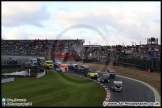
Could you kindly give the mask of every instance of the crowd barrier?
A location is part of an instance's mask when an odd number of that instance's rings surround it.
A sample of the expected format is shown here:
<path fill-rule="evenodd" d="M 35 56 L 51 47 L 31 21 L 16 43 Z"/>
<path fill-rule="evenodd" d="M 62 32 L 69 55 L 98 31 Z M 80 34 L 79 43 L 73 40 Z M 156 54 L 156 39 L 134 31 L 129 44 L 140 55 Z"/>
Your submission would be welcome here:
<path fill-rule="evenodd" d="M 12 78 L 3 79 L 2 78 L 1 83 L 5 83 L 14 81 L 15 78 L 14 77 Z"/>

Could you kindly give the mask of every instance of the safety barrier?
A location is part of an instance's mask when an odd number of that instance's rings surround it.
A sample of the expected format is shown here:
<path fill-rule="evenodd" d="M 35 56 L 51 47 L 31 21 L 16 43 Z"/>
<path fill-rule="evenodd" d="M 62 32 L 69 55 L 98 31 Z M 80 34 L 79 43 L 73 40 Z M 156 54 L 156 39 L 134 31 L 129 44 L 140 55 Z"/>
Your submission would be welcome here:
<path fill-rule="evenodd" d="M 40 73 L 37 73 L 36 78 L 37 79 L 41 77 L 42 77 L 47 74 L 47 71 L 45 69 L 44 72 Z"/>
<path fill-rule="evenodd" d="M 15 78 L 14 77 L 12 78 L 3 79 L 2 78 L 1 83 L 5 83 L 14 81 Z"/>
<path fill-rule="evenodd" d="M 22 72 L 17 72 L 7 73 L 1 74 L 4 75 L 16 75 L 25 76 L 29 76 L 29 72 L 27 71 L 20 71 Z"/>

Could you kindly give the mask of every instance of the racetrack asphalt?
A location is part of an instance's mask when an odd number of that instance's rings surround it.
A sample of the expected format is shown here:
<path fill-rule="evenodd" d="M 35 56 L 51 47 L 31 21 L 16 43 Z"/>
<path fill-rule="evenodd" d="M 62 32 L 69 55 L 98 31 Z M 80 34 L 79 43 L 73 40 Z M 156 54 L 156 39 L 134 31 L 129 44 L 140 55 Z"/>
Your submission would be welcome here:
<path fill-rule="evenodd" d="M 133 80 L 128 79 L 117 76 L 116 75 L 115 79 L 110 79 L 110 82 L 108 83 L 101 83 L 104 84 L 107 88 L 108 86 L 108 88 L 110 92 L 110 97 L 109 102 L 127 102 L 125 101 L 132 102 L 155 102 L 155 97 L 153 92 L 150 88 L 143 84 L 135 81 Z M 114 92 L 110 89 L 113 81 L 122 81 L 123 83 L 123 91 L 121 92 Z M 74 70 L 70 70 L 68 73 L 74 74 L 82 76 L 84 76 L 83 74 L 74 72 Z"/>
<path fill-rule="evenodd" d="M 150 88 L 143 84 L 139 82 L 132 80 L 117 76 L 116 75 L 115 79 L 110 79 L 110 82 L 108 83 L 103 83 L 110 91 L 110 97 L 109 102 L 127 102 L 125 101 L 132 102 L 155 102 L 155 98 L 154 93 Z M 112 84 L 113 81 L 122 81 L 123 83 L 123 91 L 121 92 L 113 92 L 110 88 Z M 29 58 L 35 58 L 37 57 L 30 56 L 26 57 L 20 56 L 13 56 L 11 57 L 15 57 L 17 59 L 21 60 L 21 62 L 24 62 L 29 61 Z M 83 74 L 74 72 L 74 70 L 70 70 L 68 73 L 74 74 L 78 75 L 83 76 Z M 10 56 L 2 56 L 1 63 L 6 59 L 10 57 Z"/>

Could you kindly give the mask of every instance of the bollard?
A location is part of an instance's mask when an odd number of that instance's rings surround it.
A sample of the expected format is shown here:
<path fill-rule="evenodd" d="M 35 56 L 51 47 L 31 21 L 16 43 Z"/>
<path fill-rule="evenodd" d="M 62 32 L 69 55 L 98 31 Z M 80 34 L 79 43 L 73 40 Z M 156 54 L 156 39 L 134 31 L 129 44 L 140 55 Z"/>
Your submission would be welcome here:
<path fill-rule="evenodd" d="M 36 79 L 38 79 L 38 72 L 36 75 Z"/>
<path fill-rule="evenodd" d="M 151 72 L 151 68 L 149 68 L 146 70 L 150 73 Z"/>
<path fill-rule="evenodd" d="M 150 72 L 150 69 L 148 69 L 148 72 Z"/>

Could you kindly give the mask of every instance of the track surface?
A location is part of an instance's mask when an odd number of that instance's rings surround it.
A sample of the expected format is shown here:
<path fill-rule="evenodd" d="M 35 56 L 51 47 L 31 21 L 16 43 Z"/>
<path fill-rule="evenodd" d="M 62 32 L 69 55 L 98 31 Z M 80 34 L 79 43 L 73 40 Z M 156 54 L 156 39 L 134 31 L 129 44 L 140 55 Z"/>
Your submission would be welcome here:
<path fill-rule="evenodd" d="M 116 76 L 116 78 L 114 79 L 110 79 L 110 82 L 108 83 L 102 83 L 109 88 L 110 92 L 110 98 L 109 102 L 119 102 L 121 101 L 126 102 L 124 101 L 133 102 L 155 102 L 155 97 L 153 91 L 148 87 L 141 83 L 137 82 L 133 80 L 128 79 Z M 112 84 L 113 81 L 123 81 L 123 91 L 121 92 L 113 92 L 110 88 Z M 82 76 L 83 76 L 83 74 L 74 72 L 73 70 L 70 70 L 68 73 L 76 74 Z"/>
<path fill-rule="evenodd" d="M 124 101 L 133 102 L 155 102 L 155 97 L 153 91 L 148 87 L 141 83 L 137 82 L 133 80 L 128 79 L 116 76 L 116 78 L 114 79 L 110 79 L 110 82 L 108 83 L 102 83 L 109 88 L 110 92 L 110 98 L 109 102 L 119 102 L 121 101 L 126 102 Z M 110 88 L 112 84 L 113 81 L 123 81 L 123 91 L 121 92 L 113 92 Z M 23 62 L 29 61 L 29 58 L 35 58 L 37 57 L 30 56 L 26 57 L 20 56 L 13 56 L 11 57 L 15 57 L 17 59 L 21 59 L 22 63 Z M 83 74 L 74 72 L 75 71 L 71 70 L 67 73 L 76 74 L 82 76 L 83 76 Z M 10 57 L 10 56 L 2 56 L 1 63 L 6 59 Z"/>

